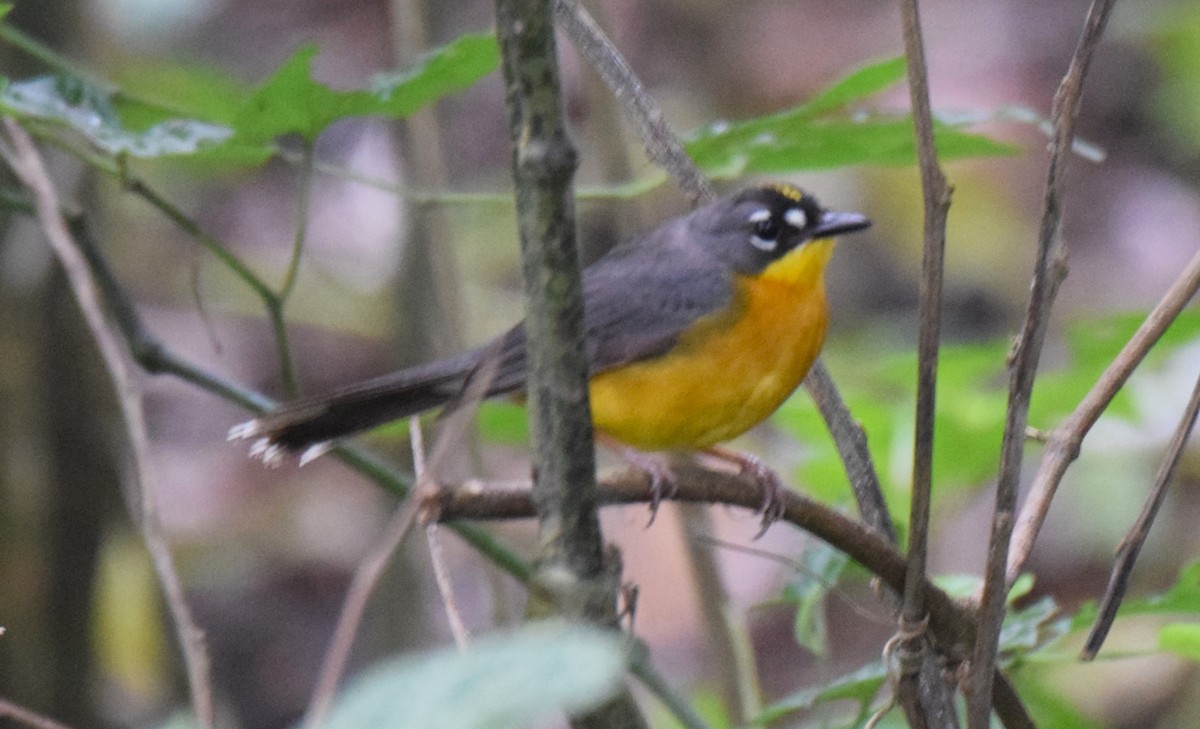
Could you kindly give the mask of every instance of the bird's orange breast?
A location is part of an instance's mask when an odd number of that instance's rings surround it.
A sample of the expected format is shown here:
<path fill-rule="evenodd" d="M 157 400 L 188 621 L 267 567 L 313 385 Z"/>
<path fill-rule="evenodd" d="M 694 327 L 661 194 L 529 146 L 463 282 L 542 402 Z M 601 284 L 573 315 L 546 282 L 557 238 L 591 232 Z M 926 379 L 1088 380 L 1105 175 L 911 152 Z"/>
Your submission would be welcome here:
<path fill-rule="evenodd" d="M 809 242 L 774 262 L 757 276 L 736 276 L 734 301 L 725 310 L 703 317 L 682 334 L 676 346 L 665 354 L 600 373 L 590 380 L 590 398 L 595 428 L 613 438 L 643 450 L 673 450 L 705 448 L 740 435 L 770 415 L 799 386 L 823 344 L 828 319 L 822 274 L 834 247 L 832 239 Z"/>

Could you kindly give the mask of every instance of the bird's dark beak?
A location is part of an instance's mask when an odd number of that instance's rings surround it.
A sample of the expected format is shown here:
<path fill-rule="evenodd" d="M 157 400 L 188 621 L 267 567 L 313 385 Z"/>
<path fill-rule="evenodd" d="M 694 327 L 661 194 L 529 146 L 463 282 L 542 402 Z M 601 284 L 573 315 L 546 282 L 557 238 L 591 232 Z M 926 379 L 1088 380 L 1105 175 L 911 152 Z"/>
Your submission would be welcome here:
<path fill-rule="evenodd" d="M 860 213 L 846 212 L 824 211 L 818 224 L 812 230 L 810 235 L 814 238 L 830 237 L 835 235 L 863 230 L 871 225 L 870 220 Z"/>

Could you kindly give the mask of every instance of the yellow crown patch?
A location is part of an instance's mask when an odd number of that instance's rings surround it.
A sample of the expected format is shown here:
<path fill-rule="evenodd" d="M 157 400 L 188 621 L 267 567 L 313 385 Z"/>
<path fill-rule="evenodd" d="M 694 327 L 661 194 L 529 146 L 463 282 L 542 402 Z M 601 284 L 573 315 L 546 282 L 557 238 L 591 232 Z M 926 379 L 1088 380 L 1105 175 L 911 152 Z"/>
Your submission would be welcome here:
<path fill-rule="evenodd" d="M 791 185 L 782 183 L 771 185 L 769 187 L 785 197 L 797 202 L 802 201 L 804 194 L 801 190 Z"/>

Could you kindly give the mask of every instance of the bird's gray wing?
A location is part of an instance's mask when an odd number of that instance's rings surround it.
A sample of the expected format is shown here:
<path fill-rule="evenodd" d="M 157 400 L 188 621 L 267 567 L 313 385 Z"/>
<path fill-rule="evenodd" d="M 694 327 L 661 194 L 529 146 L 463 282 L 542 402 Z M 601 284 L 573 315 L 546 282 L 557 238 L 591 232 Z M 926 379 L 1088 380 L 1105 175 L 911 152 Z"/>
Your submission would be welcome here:
<path fill-rule="evenodd" d="M 596 373 L 663 353 L 672 347 L 683 332 L 700 318 L 720 310 L 729 304 L 733 296 L 731 277 L 709 259 L 685 260 L 678 250 L 666 246 L 622 252 L 588 271 L 584 279 L 585 317 L 592 371 Z"/>
<path fill-rule="evenodd" d="M 686 253 L 671 245 L 642 245 L 616 249 L 583 271 L 586 340 L 593 374 L 663 353 L 671 348 L 686 329 L 702 317 L 722 309 L 732 301 L 733 289 L 730 275 L 710 259 L 699 256 L 688 262 Z M 481 361 L 489 355 L 497 358 L 489 395 L 501 394 L 524 388 L 526 374 L 526 335 L 523 325 L 518 325 L 479 352 Z"/>

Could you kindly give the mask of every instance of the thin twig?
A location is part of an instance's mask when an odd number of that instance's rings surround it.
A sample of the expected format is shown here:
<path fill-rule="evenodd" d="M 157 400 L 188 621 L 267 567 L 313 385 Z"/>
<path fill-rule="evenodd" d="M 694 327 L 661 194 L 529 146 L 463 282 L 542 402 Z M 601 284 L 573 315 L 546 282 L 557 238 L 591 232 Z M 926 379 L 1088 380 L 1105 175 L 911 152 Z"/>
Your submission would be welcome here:
<path fill-rule="evenodd" d="M 992 688 L 992 666 L 997 658 L 999 635 L 1004 616 L 1007 587 L 1005 571 L 1013 528 L 1030 401 L 1052 305 L 1066 272 L 1066 252 L 1061 233 L 1062 209 L 1066 170 L 1082 95 L 1083 81 L 1115 0 L 1094 0 L 1089 10 L 1082 33 L 1068 69 L 1056 93 L 1051 116 L 1055 132 L 1051 150 L 1038 248 L 1026 318 L 1017 343 L 1010 380 L 1008 407 L 1002 445 L 994 511 L 980 609 L 980 636 L 975 648 L 972 664 L 975 668 L 968 678 L 968 724 L 971 729 L 985 729 L 989 722 Z"/>
<path fill-rule="evenodd" d="M 144 415 L 142 395 L 134 367 L 128 358 L 119 333 L 109 320 L 100 290 L 91 274 L 86 257 L 82 254 L 63 217 L 54 185 L 31 138 L 14 120 L 6 118 L 4 122 L 7 139 L 0 147 L 0 153 L 21 182 L 34 194 L 38 218 L 45 234 L 65 273 L 114 385 L 129 440 L 140 504 L 129 504 L 150 554 L 178 635 L 186 671 L 193 710 L 200 725 L 211 728 L 213 720 L 213 695 L 210 677 L 210 664 L 202 633 L 191 615 L 167 540 L 163 534 L 156 498 L 157 480 L 151 465 L 149 442 Z"/>
<path fill-rule="evenodd" d="M 919 291 L 918 373 L 915 418 L 915 434 L 906 577 L 901 610 L 901 634 L 905 636 L 898 649 L 902 671 L 897 682 L 898 700 L 913 726 L 928 726 L 931 712 L 920 701 L 921 660 L 917 660 L 925 651 L 924 631 L 913 629 L 924 622 L 925 609 L 923 592 L 932 497 L 932 476 L 937 373 L 940 338 L 946 220 L 950 204 L 951 191 L 939 165 L 933 133 L 933 125 L 918 0 L 903 0 L 901 11 L 908 81 L 924 201 L 923 263 Z M 958 726 L 953 712 L 939 712 L 952 719 L 948 726 Z"/>
<path fill-rule="evenodd" d="M 1198 379 L 1184 413 L 1170 442 L 1157 472 L 1148 498 L 1138 518 L 1119 545 L 1107 588 L 1098 610 L 1098 615 L 1090 632 L 1081 655 L 1082 660 L 1092 660 L 1104 642 L 1127 588 L 1134 564 L 1166 495 L 1168 486 L 1171 482 L 1200 410 L 1200 379 Z"/>
<path fill-rule="evenodd" d="M 609 87 L 617 101 L 623 106 L 628 117 L 634 124 L 650 159 L 664 168 L 691 197 L 694 204 L 704 204 L 715 198 L 715 191 L 706 176 L 695 165 L 667 121 L 661 108 L 644 87 L 615 46 L 587 11 L 575 0 L 553 0 L 556 18 L 578 50 Z"/>
<path fill-rule="evenodd" d="M 378 540 L 357 567 L 319 675 L 304 723 L 305 729 L 316 729 L 323 723 L 345 670 L 350 652 L 369 598 L 373 593 L 381 575 L 417 518 L 426 521 L 430 515 L 424 507 L 431 502 L 419 495 L 436 491 L 435 475 L 457 445 L 461 445 L 477 408 L 493 382 L 499 362 L 499 347 L 494 348 L 485 356 L 454 407 L 445 414 L 441 431 L 432 449 L 432 454 L 426 459 L 421 429 L 417 420 L 413 417 L 410 432 L 411 447 L 417 472 L 416 488 L 417 497 L 408 499 L 397 510 Z M 465 627 L 463 633 L 459 648 L 465 647 Z M 455 613 L 447 602 L 453 625 Z"/>
<path fill-rule="evenodd" d="M 810 568 L 800 560 L 744 544 L 735 543 L 704 534 L 693 534 L 694 539 L 723 549 L 748 555 L 776 563 L 798 574 L 804 575 L 815 582 L 829 595 L 836 598 L 849 610 L 867 622 L 880 626 L 891 626 L 895 624 L 891 619 L 875 613 L 858 604 L 856 598 L 843 589 L 836 581 L 830 582 L 825 580 L 824 576 Z"/>
<path fill-rule="evenodd" d="M 401 504 L 390 519 L 379 538 L 356 568 L 326 654 L 323 660 L 303 724 L 306 729 L 316 729 L 323 724 L 330 709 L 343 675 L 367 604 L 384 570 L 416 521 L 419 502 L 414 498 Z"/>
<path fill-rule="evenodd" d="M 55 720 L 13 703 L 0 697 L 0 717 L 6 717 L 34 729 L 71 729 L 65 725 Z"/>
<path fill-rule="evenodd" d="M 1200 288 L 1200 253 L 1197 253 L 1076 408 L 1048 437 L 1046 449 L 1015 527 L 1008 567 L 1007 585 L 1011 586 L 1026 563 L 1057 488 L 1069 466 L 1077 457 L 1084 438 L 1143 359 Z"/>
<path fill-rule="evenodd" d="M 454 595 L 453 583 L 446 562 L 440 536 L 439 526 L 436 522 L 425 525 L 426 544 L 428 549 L 435 582 L 442 602 L 452 636 L 459 651 L 465 651 L 469 645 L 470 633 L 463 620 Z"/>
<path fill-rule="evenodd" d="M 723 579 L 716 551 L 706 535 L 713 531 L 712 513 L 707 507 L 697 504 L 679 504 L 680 528 L 689 547 L 688 554 L 710 656 L 706 663 L 714 668 L 719 692 L 735 724 L 748 724 L 762 712 L 762 693 L 757 667 L 744 612 L 735 606 Z"/>
<path fill-rule="evenodd" d="M 804 381 L 805 388 L 821 414 L 830 432 L 845 468 L 862 519 L 893 544 L 897 543 L 896 531 L 886 504 L 880 480 L 869 450 L 865 431 L 853 417 L 836 387 L 822 359 L 817 358 Z"/>
<path fill-rule="evenodd" d="M 284 315 L 284 309 L 294 290 L 298 280 L 300 267 L 309 227 L 309 213 L 314 173 L 313 142 L 305 141 L 296 196 L 296 220 L 294 228 L 292 249 L 282 283 L 273 298 L 265 300 L 276 342 L 276 350 L 279 361 L 281 382 L 288 397 L 296 397 L 299 393 L 299 384 Z"/>
<path fill-rule="evenodd" d="M 425 525 L 425 537 L 436 585 L 446 613 L 449 626 L 457 648 L 461 651 L 465 651 L 469 641 L 469 633 L 463 621 L 454 596 L 453 583 L 447 567 L 439 532 L 439 525 L 435 522 L 430 522 Z M 410 444 L 417 484 L 427 483 L 428 476 L 426 470 L 423 430 L 418 417 L 414 416 L 409 418 Z"/>

